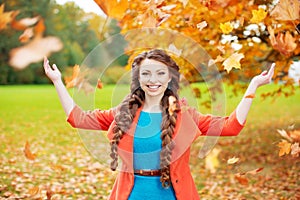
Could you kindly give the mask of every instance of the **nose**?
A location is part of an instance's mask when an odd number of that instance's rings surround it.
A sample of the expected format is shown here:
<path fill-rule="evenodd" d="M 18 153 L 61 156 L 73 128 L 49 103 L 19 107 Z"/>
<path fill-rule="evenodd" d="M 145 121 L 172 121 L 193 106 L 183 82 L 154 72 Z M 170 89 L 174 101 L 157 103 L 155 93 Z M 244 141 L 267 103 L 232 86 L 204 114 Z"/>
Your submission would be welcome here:
<path fill-rule="evenodd" d="M 150 79 L 149 77 L 149 82 L 153 83 L 157 82 L 157 79 L 156 74 L 151 74 Z"/>

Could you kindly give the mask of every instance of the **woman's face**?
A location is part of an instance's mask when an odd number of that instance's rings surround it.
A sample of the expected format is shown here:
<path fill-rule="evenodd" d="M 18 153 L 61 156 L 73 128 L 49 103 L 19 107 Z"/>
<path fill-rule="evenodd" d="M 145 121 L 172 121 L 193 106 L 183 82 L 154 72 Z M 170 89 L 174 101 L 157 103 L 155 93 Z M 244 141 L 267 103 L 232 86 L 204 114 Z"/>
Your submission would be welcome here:
<path fill-rule="evenodd" d="M 151 59 L 146 59 L 141 62 L 140 66 L 139 75 L 139 80 L 141 88 L 143 89 L 147 97 L 148 96 L 162 96 L 167 88 L 170 81 L 171 80 L 169 72 L 168 66 L 161 62 Z"/>

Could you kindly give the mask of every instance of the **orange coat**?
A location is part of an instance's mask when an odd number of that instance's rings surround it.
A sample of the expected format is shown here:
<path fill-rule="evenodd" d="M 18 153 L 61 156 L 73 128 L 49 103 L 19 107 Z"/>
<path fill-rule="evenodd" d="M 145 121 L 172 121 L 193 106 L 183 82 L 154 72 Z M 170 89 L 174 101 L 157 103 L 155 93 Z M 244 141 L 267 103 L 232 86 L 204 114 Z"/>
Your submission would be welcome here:
<path fill-rule="evenodd" d="M 170 167 L 171 182 L 178 200 L 193 200 L 200 199 L 191 174 L 189 165 L 190 149 L 191 144 L 199 135 L 220 136 L 237 136 L 243 127 L 237 120 L 235 110 L 229 117 L 221 117 L 209 115 L 204 115 L 200 113 L 195 109 L 184 106 L 178 114 L 173 140 L 175 146 L 172 152 L 172 161 Z M 132 124 L 130 128 L 121 140 L 119 144 L 118 153 L 122 161 L 122 165 L 119 173 L 116 179 L 111 193 L 109 199 L 114 200 L 127 200 L 130 194 L 134 184 L 133 163 L 133 136 L 140 113 L 141 107 L 137 112 Z M 85 112 L 81 110 L 78 106 L 75 106 L 67 120 L 72 126 L 78 128 L 108 131 L 108 137 L 110 140 L 113 136 L 112 128 L 113 128 L 115 124 L 114 117 L 118 109 L 114 108 L 107 110 L 97 110 Z"/>

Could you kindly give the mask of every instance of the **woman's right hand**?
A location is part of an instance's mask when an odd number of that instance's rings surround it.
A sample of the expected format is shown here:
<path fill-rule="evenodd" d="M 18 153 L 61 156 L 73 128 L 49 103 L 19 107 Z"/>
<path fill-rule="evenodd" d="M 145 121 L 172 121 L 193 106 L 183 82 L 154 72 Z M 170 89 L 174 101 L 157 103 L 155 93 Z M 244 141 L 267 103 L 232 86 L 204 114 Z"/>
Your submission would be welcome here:
<path fill-rule="evenodd" d="M 45 55 L 44 60 L 44 69 L 45 73 L 48 77 L 53 83 L 59 80 L 61 80 L 61 73 L 55 64 L 52 65 L 52 67 L 50 66 L 49 61 Z"/>

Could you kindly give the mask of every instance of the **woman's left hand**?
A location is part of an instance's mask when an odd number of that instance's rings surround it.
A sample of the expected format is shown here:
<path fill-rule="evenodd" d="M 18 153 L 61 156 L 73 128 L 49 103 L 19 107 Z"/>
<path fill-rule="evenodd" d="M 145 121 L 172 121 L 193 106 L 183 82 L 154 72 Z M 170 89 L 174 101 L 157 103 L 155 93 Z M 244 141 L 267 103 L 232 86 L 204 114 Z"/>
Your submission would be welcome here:
<path fill-rule="evenodd" d="M 264 71 L 260 74 L 254 77 L 251 82 L 253 83 L 251 84 L 255 84 L 257 88 L 263 85 L 268 84 L 271 82 L 272 78 L 274 73 L 275 63 L 272 63 L 271 67 L 270 67 L 269 71 Z"/>

